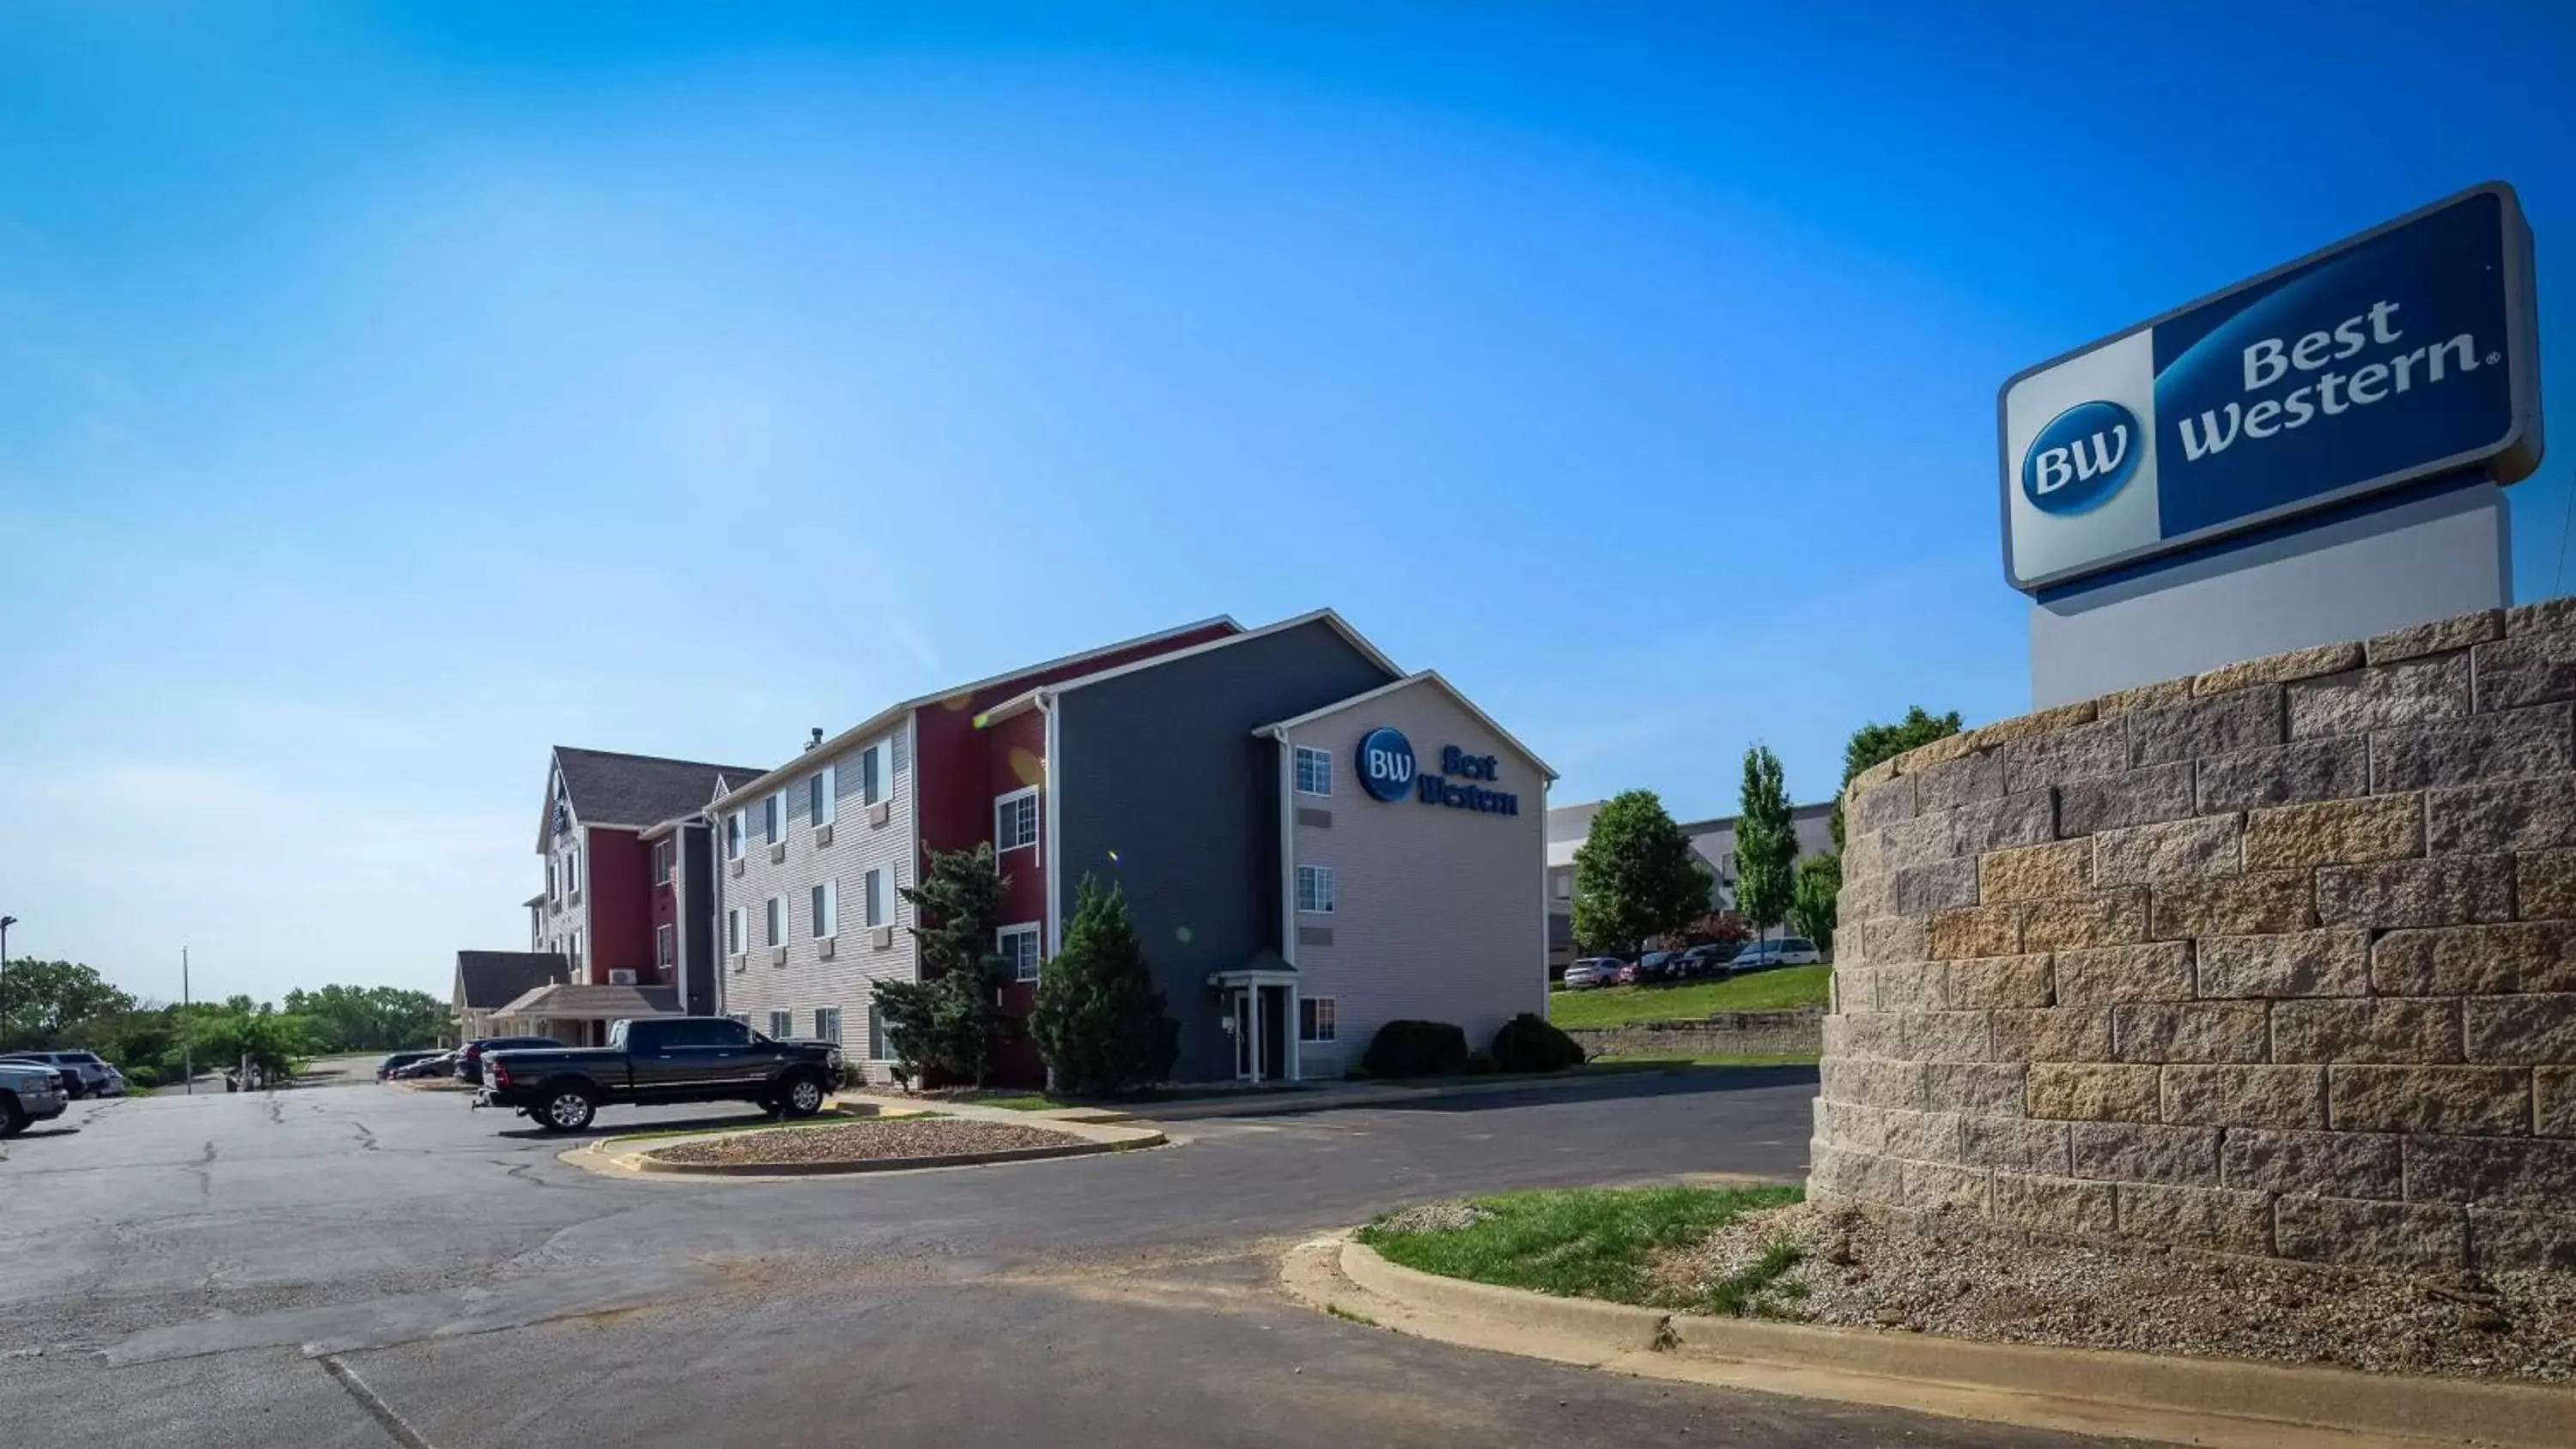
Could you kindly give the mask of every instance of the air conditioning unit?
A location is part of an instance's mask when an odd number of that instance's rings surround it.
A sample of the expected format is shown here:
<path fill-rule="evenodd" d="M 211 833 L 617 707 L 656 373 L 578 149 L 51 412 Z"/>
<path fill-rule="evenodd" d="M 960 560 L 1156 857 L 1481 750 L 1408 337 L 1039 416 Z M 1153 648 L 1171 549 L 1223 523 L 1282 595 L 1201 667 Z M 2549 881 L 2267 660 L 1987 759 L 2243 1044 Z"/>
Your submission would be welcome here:
<path fill-rule="evenodd" d="M 817 955 L 819 959 L 829 960 L 834 958 L 836 947 L 836 939 L 831 937 L 823 937 L 816 940 Z"/>
<path fill-rule="evenodd" d="M 783 863 L 786 857 L 786 846 L 783 841 L 769 845 L 769 858 L 772 864 Z"/>
<path fill-rule="evenodd" d="M 817 849 L 830 846 L 834 835 L 834 825 L 827 823 L 815 827 L 813 831 L 813 843 Z"/>
<path fill-rule="evenodd" d="M 893 927 L 878 927 L 871 930 L 871 948 L 880 950 L 890 948 L 893 943 Z"/>
<path fill-rule="evenodd" d="M 630 968 L 613 968 L 608 973 L 608 984 L 631 986 L 637 983 L 637 972 Z"/>
<path fill-rule="evenodd" d="M 891 816 L 890 804 L 881 802 L 871 808 L 869 818 L 872 827 L 881 827 L 889 824 Z"/>

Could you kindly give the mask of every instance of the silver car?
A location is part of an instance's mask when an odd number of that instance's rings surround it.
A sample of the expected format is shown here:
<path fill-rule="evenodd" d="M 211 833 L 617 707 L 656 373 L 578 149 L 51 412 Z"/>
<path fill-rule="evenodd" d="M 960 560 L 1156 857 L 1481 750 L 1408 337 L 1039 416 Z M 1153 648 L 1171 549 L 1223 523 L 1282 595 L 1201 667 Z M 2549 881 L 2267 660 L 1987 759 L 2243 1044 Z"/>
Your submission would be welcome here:
<path fill-rule="evenodd" d="M 46 1062 L 74 1074 L 71 1080 L 76 1083 L 75 1094 L 83 1096 L 123 1096 L 126 1092 L 126 1081 L 117 1069 L 93 1052 L 74 1049 L 57 1051 L 20 1053 L 16 1055 L 23 1059 Z"/>
<path fill-rule="evenodd" d="M 66 1109 L 68 1102 L 54 1069 L 43 1065 L 0 1062 L 0 1137 L 15 1136 L 33 1122 L 58 1118 Z"/>

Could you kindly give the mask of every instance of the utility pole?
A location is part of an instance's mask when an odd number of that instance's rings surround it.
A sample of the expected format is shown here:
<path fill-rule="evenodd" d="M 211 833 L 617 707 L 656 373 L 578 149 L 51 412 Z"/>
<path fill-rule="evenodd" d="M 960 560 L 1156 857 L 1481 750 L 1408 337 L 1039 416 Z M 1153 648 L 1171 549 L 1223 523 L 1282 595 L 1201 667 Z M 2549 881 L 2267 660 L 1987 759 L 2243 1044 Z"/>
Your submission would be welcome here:
<path fill-rule="evenodd" d="M 17 923 L 17 917 L 0 915 L 0 1046 L 5 1046 L 7 1030 L 7 1001 L 5 986 L 7 960 L 6 935 L 9 927 Z"/>
<path fill-rule="evenodd" d="M 186 1095 L 193 1095 L 193 1018 L 191 1006 L 188 949 L 183 945 L 183 1014 L 181 1023 L 183 1047 L 183 1077 Z"/>

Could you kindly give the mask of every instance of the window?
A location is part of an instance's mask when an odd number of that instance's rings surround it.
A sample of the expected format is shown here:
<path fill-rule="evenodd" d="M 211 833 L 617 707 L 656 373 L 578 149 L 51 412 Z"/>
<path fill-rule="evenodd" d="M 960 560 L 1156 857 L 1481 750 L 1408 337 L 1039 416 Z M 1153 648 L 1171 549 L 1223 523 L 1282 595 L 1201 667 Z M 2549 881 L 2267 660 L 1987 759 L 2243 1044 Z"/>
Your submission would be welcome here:
<path fill-rule="evenodd" d="M 746 820 L 744 811 L 736 810 L 727 815 L 725 821 L 725 855 L 728 860 L 736 860 L 742 858 L 746 832 Z"/>
<path fill-rule="evenodd" d="M 1296 902 L 1298 911 L 1305 913 L 1328 914 L 1333 912 L 1335 899 L 1333 870 L 1330 866 L 1301 864 L 1296 869 Z"/>
<path fill-rule="evenodd" d="M 869 869 L 864 878 L 866 925 L 871 929 L 892 924 L 892 894 L 890 888 L 890 871 L 886 866 Z"/>
<path fill-rule="evenodd" d="M 887 741 L 881 740 L 870 744 L 860 755 L 860 791 L 862 803 L 872 807 L 885 797 L 888 773 L 886 763 Z"/>
<path fill-rule="evenodd" d="M 793 1038 L 793 1012 L 786 1010 L 771 1010 L 768 1014 L 769 1025 L 767 1034 L 774 1040 L 783 1040 Z"/>
<path fill-rule="evenodd" d="M 880 1061 L 888 1059 L 882 1014 L 871 1008 L 868 1013 L 867 1060 Z"/>
<path fill-rule="evenodd" d="M 725 946 L 728 954 L 740 955 L 745 949 L 744 910 L 738 907 L 727 909 L 725 920 Z"/>
<path fill-rule="evenodd" d="M 568 896 L 578 897 L 582 889 L 581 854 L 579 846 L 571 846 L 565 852 L 565 889 Z"/>
<path fill-rule="evenodd" d="M 1561 901 L 1570 900 L 1573 882 L 1571 873 L 1560 873 L 1551 878 L 1554 898 Z"/>
<path fill-rule="evenodd" d="M 545 891 L 548 901 L 556 901 L 560 899 L 560 880 L 556 863 L 550 856 L 545 863 Z"/>
<path fill-rule="evenodd" d="M 1301 997 L 1299 1001 L 1299 1041 L 1305 1043 L 1330 1043 L 1337 1040 L 1336 1014 L 1336 999 L 1331 997 Z"/>
<path fill-rule="evenodd" d="M 786 934 L 784 900 L 778 896 L 770 896 L 765 901 L 765 944 L 774 948 L 785 944 Z"/>
<path fill-rule="evenodd" d="M 994 842 L 997 852 L 1035 846 L 1038 839 L 1038 792 L 1034 787 L 999 796 L 996 801 Z"/>
<path fill-rule="evenodd" d="M 836 769 L 828 765 L 809 778 L 807 787 L 810 825 L 816 828 L 832 825 L 835 819 L 834 792 Z"/>
<path fill-rule="evenodd" d="M 816 940 L 837 936 L 837 879 L 826 879 L 813 885 L 810 890 L 811 930 Z"/>
<path fill-rule="evenodd" d="M 841 1041 L 841 1009 L 837 1007 L 817 1008 L 814 1012 L 814 1034 L 816 1038 L 838 1045 Z"/>
<path fill-rule="evenodd" d="M 666 839 L 654 842 L 651 864 L 653 884 L 659 885 L 668 883 L 671 871 L 671 841 Z"/>
<path fill-rule="evenodd" d="M 666 924 L 656 928 L 656 965 L 666 971 L 673 967 L 676 961 L 676 927 Z"/>
<path fill-rule="evenodd" d="M 1298 793 L 1317 796 L 1330 796 L 1332 792 L 1332 757 L 1327 751 L 1299 745 L 1294 751 L 1295 767 L 1295 788 Z"/>
<path fill-rule="evenodd" d="M 1011 980 L 1019 982 L 1035 982 L 1039 976 L 1040 927 L 1034 923 L 1002 927 L 997 933 L 997 951 L 1006 964 Z"/>
<path fill-rule="evenodd" d="M 571 977 L 577 982 L 585 980 L 582 963 L 583 943 L 583 932 L 579 929 L 575 929 L 568 936 L 568 963 Z"/>
<path fill-rule="evenodd" d="M 784 790 L 770 794 L 764 800 L 764 839 L 767 844 L 778 844 L 784 840 L 787 816 L 787 798 Z"/>

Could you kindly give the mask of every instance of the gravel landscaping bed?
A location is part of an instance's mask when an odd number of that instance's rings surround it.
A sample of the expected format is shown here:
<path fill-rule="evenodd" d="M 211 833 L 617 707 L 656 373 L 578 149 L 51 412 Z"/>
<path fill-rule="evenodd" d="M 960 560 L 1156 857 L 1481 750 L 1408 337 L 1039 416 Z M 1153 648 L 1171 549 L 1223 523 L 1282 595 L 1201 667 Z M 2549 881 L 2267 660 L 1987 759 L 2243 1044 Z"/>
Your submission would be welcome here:
<path fill-rule="evenodd" d="M 645 1156 L 663 1162 L 698 1165 L 767 1165 L 925 1157 L 1061 1146 L 1081 1140 L 1069 1134 L 1011 1123 L 952 1118 L 871 1120 L 835 1125 L 733 1132 L 703 1140 L 677 1143 L 647 1152 Z"/>
<path fill-rule="evenodd" d="M 1930 1332 L 1981 1340 L 2332 1365 L 2365 1371 L 2565 1382 L 2576 1379 L 2576 1275 L 2539 1271 L 2426 1275 L 2065 1243 L 2020 1242 L 1975 1222 L 1938 1213 L 1915 1219 L 1797 1205 L 1741 1216 L 1699 1243 L 1659 1253 L 1650 1270 L 1674 1295 L 1698 1298 L 1787 1246 L 1795 1260 L 1742 1307 L 1751 1314 L 1892 1331 Z"/>

